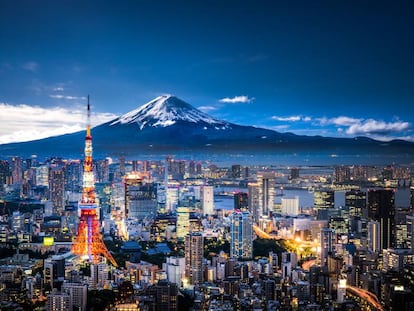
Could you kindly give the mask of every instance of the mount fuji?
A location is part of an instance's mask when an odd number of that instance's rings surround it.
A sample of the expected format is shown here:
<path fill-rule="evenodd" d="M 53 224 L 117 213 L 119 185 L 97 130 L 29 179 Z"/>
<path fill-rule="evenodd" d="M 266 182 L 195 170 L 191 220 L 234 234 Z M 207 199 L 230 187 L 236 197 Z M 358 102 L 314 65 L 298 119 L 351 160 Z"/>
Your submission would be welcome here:
<path fill-rule="evenodd" d="M 95 158 L 109 156 L 113 157 L 124 156 L 137 158 L 141 156 L 173 154 L 177 153 L 189 155 L 195 159 L 197 155 L 220 154 L 253 154 L 257 153 L 266 154 L 308 154 L 323 153 L 337 155 L 371 155 L 377 157 L 382 155 L 404 157 L 409 158 L 412 162 L 414 155 L 414 143 L 398 140 L 383 142 L 364 137 L 346 138 L 337 138 L 317 136 L 303 136 L 250 126 L 242 126 L 214 118 L 176 97 L 171 95 L 164 95 L 156 98 L 132 111 L 106 123 L 97 126 L 92 129 L 93 144 Z M 33 141 L 0 145 L 0 157 L 17 156 L 28 156 L 35 154 L 41 157 L 57 156 L 82 158 L 83 154 L 85 131 L 53 137 Z"/>

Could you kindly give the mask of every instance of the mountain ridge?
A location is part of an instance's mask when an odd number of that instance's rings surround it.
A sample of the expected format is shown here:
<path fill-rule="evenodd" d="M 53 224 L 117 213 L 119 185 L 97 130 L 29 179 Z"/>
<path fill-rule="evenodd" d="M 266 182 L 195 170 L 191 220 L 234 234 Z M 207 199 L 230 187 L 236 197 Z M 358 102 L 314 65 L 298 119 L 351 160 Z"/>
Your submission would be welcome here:
<path fill-rule="evenodd" d="M 378 141 L 368 137 L 340 138 L 331 137 L 298 135 L 291 133 L 283 133 L 259 127 L 239 125 L 214 118 L 176 97 L 171 95 L 162 95 L 137 108 L 110 121 L 92 128 L 94 157 L 117 156 L 134 156 L 182 152 L 187 154 L 232 153 L 256 153 L 279 154 L 312 153 L 323 152 L 329 154 L 358 154 L 376 156 L 380 154 L 405 157 L 409 159 L 414 158 L 414 143 L 402 140 L 397 140 L 386 142 Z M 0 156 L 11 156 L 20 155 L 29 156 L 33 154 L 65 157 L 70 156 L 82 157 L 84 145 L 85 130 L 70 134 L 66 134 L 27 142 L 4 144 L 0 146 Z"/>

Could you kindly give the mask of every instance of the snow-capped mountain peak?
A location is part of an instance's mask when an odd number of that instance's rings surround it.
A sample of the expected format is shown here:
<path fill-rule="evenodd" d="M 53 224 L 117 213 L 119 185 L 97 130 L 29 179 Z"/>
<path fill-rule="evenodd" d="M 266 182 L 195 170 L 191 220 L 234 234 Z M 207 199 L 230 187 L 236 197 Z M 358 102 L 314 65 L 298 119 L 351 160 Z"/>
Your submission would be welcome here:
<path fill-rule="evenodd" d="M 189 104 L 172 95 L 162 95 L 141 106 L 134 110 L 127 113 L 112 121 L 110 125 L 123 124 L 128 124 L 137 123 L 140 127 L 142 129 L 147 126 L 158 127 L 165 127 L 173 125 L 178 121 L 185 121 L 195 123 L 201 123 L 214 126 L 227 127 L 229 123 L 219 120 L 213 118 L 207 114 L 195 108 Z"/>

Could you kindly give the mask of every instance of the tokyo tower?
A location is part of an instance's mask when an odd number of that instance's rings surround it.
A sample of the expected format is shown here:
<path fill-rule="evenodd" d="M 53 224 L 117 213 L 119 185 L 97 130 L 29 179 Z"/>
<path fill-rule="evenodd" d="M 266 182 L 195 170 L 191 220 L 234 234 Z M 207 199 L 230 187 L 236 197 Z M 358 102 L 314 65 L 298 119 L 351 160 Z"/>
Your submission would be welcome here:
<path fill-rule="evenodd" d="M 83 188 L 81 201 L 79 203 L 79 207 L 81 212 L 79 224 L 76 238 L 72 247 L 72 253 L 84 258 L 86 258 L 93 263 L 99 263 L 104 256 L 112 265 L 116 267 L 117 263 L 106 247 L 103 241 L 102 235 L 100 231 L 100 226 L 97 213 L 98 211 L 98 206 L 95 191 L 92 156 L 92 139 L 90 125 L 90 110 L 89 97 L 88 95 L 87 114 L 88 118 L 85 141 L 85 148 L 84 150 L 85 156 L 83 168 Z"/>

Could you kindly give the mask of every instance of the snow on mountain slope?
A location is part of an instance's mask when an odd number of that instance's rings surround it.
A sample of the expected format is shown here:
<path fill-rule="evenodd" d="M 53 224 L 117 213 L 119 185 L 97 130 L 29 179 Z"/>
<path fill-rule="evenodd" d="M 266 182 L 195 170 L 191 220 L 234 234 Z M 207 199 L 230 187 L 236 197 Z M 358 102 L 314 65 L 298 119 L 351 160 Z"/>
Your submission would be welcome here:
<path fill-rule="evenodd" d="M 110 125 L 125 124 L 138 124 L 141 130 L 145 127 L 149 126 L 156 127 L 168 127 L 178 122 L 176 121 L 183 121 L 202 124 L 204 126 L 208 125 L 213 126 L 218 129 L 225 129 L 231 127 L 229 123 L 214 118 L 172 95 L 162 95 L 136 109 L 125 114 L 111 122 Z"/>

